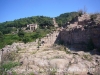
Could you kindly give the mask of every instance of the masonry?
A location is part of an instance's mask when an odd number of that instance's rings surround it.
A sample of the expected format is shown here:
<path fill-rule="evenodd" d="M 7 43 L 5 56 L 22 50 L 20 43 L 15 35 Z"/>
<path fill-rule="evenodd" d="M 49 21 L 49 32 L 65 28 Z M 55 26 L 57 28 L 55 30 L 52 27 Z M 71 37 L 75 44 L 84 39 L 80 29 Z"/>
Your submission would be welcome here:
<path fill-rule="evenodd" d="M 99 27 L 95 28 L 92 28 L 90 29 L 91 28 L 87 29 L 82 30 L 80 27 L 80 29 L 66 30 L 64 29 L 60 32 L 58 37 L 59 39 L 60 40 L 64 42 L 64 44 L 88 44 L 88 43 L 91 38 L 94 44 L 97 48 L 100 48 L 100 27 L 98 28 Z"/>
<path fill-rule="evenodd" d="M 28 29 L 35 31 L 37 28 L 37 24 L 30 24 L 26 26 L 30 28 Z"/>
<path fill-rule="evenodd" d="M 96 25 L 98 24 L 95 25 L 91 23 L 93 22 L 89 22 L 89 18 L 88 20 L 85 20 L 88 22 L 83 21 L 86 19 L 82 20 L 77 22 L 74 23 L 76 24 L 71 24 L 66 26 L 68 27 L 63 28 L 60 32 L 58 36 L 59 41 L 61 41 L 65 44 L 69 44 L 74 45 L 78 44 L 79 45 L 87 45 L 91 39 L 91 41 L 92 41 L 95 47 L 96 48 L 100 49 L 100 24 Z M 83 24 L 81 23 L 81 25 L 78 24 L 80 23 L 78 22 L 83 22 Z M 83 15 L 82 18 L 84 18 Z M 85 24 L 89 23 L 88 24 L 88 25 Z M 89 26 L 90 25 L 92 26 Z"/>

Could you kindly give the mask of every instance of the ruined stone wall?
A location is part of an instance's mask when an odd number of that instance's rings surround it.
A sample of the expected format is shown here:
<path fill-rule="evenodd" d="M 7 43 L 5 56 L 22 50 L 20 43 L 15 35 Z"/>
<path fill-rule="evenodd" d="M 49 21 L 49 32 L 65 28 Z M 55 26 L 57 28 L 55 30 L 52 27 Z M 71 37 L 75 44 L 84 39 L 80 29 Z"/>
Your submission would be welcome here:
<path fill-rule="evenodd" d="M 91 38 L 93 42 L 95 46 L 95 47 L 100 48 L 100 27 L 96 26 L 98 27 L 94 27 L 85 29 L 80 28 L 68 29 L 70 30 L 65 29 L 60 32 L 58 37 L 60 41 L 63 41 L 65 45 L 66 44 L 88 44 L 88 43 Z"/>
<path fill-rule="evenodd" d="M 100 49 L 100 26 L 99 26 L 95 28 L 92 28 L 91 30 L 92 32 L 91 37 L 93 42 L 96 47 Z"/>
<path fill-rule="evenodd" d="M 70 31 L 64 30 L 62 30 L 59 35 L 60 37 L 59 36 L 60 40 L 64 41 L 64 43 L 68 43 L 72 44 L 79 43 L 86 43 L 89 38 L 89 31 L 87 30 L 76 29 L 72 30 L 68 30 Z"/>

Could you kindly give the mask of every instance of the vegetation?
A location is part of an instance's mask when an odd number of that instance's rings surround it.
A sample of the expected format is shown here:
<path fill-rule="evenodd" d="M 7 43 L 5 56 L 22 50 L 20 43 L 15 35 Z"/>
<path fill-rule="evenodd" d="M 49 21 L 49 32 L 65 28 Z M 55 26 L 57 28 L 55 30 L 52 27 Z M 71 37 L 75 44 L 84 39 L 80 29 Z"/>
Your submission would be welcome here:
<path fill-rule="evenodd" d="M 19 38 L 17 34 L 7 34 L 3 36 L 3 41 L 1 40 L 0 44 L 0 48 L 2 48 L 6 45 L 10 45 L 14 42 L 17 42 Z"/>
<path fill-rule="evenodd" d="M 19 28 L 25 27 L 28 25 L 26 24 L 37 23 L 38 24 L 40 28 L 44 28 L 46 26 L 49 28 L 54 25 L 53 24 L 52 18 L 43 16 L 32 16 L 34 17 L 21 18 L 17 20 L 12 21 L 8 21 L 1 23 L 0 24 L 0 30 L 3 34 L 7 34 L 10 33 L 15 30 L 15 31 Z"/>
<path fill-rule="evenodd" d="M 70 54 L 72 53 L 68 50 L 69 49 L 65 47 L 67 46 L 61 45 L 56 45 L 56 47 L 54 47 L 58 50 L 67 52 L 66 53 L 66 54 Z"/>
<path fill-rule="evenodd" d="M 37 38 L 40 38 L 46 36 L 46 34 L 50 32 L 51 29 L 52 31 L 53 27 L 53 23 L 52 18 L 43 16 L 31 16 L 33 17 L 22 18 L 12 21 L 8 21 L 1 23 L 0 24 L 0 48 L 2 48 L 6 45 L 10 45 L 14 42 L 23 41 L 25 43 L 32 41 L 33 41 Z M 60 26 L 64 24 L 69 21 L 70 21 L 74 18 L 80 14 L 80 12 L 73 12 L 69 13 L 61 14 L 60 16 L 56 17 L 56 19 L 59 25 Z M 39 25 L 39 29 L 36 30 L 36 32 L 29 33 L 25 33 L 22 29 L 22 28 L 27 26 L 27 24 L 31 24 L 32 23 L 37 23 Z M 17 34 L 18 29 L 19 31 Z M 13 33 L 15 34 L 12 34 Z"/>
<path fill-rule="evenodd" d="M 0 41 L 3 41 L 3 34 L 4 33 L 0 32 Z"/>
<path fill-rule="evenodd" d="M 56 75 L 56 71 L 57 72 L 56 68 L 52 68 L 50 71 L 49 75 Z"/>
<path fill-rule="evenodd" d="M 81 10 L 80 12 L 73 12 L 61 14 L 60 16 L 56 17 L 56 20 L 59 26 L 61 26 L 67 23 L 68 22 L 72 22 L 70 21 L 76 20 L 74 19 L 78 16 L 81 16 L 82 14 Z"/>
<path fill-rule="evenodd" d="M 17 34 L 5 34 L 3 37 L 3 42 L 1 39 L 0 44 L 0 49 L 4 47 L 6 45 L 10 45 L 14 42 L 20 42 L 18 41 L 26 43 L 29 42 L 34 41 L 38 38 L 42 38 L 42 37 L 46 36 L 47 32 L 48 33 L 52 31 L 49 29 L 37 29 L 36 32 L 25 33 L 22 31 L 21 31 Z"/>
<path fill-rule="evenodd" d="M 50 32 L 50 31 L 53 27 L 53 23 L 52 18 L 43 16 L 31 16 L 33 17 L 22 18 L 12 21 L 8 21 L 1 23 L 0 24 L 0 49 L 4 47 L 6 45 L 10 45 L 14 42 L 22 41 L 22 42 L 26 43 L 32 41 L 33 41 L 38 38 L 40 38 L 44 36 L 46 36 L 46 34 Z M 36 23 L 40 26 L 39 27 L 35 32 L 25 33 L 22 29 L 24 28 L 22 27 L 27 27 L 27 24 L 31 24 L 32 23 Z"/>
<path fill-rule="evenodd" d="M 96 24 L 100 24 L 100 13 L 93 13 L 95 14 L 91 14 L 90 19 L 91 17 L 91 21 L 95 22 Z"/>
<path fill-rule="evenodd" d="M 10 61 L 10 62 L 2 64 L 0 67 L 0 75 L 7 75 L 7 73 L 6 72 L 12 68 L 14 68 L 14 67 L 19 65 L 19 63 L 18 62 L 14 62 Z"/>
<path fill-rule="evenodd" d="M 83 57 L 83 59 L 90 61 L 92 61 L 92 59 L 93 59 L 91 55 L 88 55 L 84 54 Z"/>
<path fill-rule="evenodd" d="M 14 61 L 18 55 L 16 52 L 17 51 L 12 51 L 3 56 L 3 61 Z"/>

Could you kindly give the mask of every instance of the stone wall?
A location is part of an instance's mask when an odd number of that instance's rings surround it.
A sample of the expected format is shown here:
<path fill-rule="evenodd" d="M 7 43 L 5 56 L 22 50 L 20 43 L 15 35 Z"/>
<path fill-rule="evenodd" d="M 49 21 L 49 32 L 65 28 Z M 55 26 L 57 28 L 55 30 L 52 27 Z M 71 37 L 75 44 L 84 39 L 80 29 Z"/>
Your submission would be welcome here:
<path fill-rule="evenodd" d="M 96 47 L 100 49 L 100 26 L 99 26 L 95 28 L 93 28 L 91 29 L 92 33 L 91 35 L 92 39 L 93 42 Z"/>
<path fill-rule="evenodd" d="M 93 43 L 94 44 L 96 48 L 100 48 L 100 27 L 98 26 L 94 27 L 90 27 L 92 28 L 87 27 L 86 30 L 84 27 L 80 28 L 64 29 L 59 33 L 58 39 L 64 43 L 65 44 L 72 44 L 70 45 L 75 44 L 88 44 L 90 39 L 92 39 Z"/>

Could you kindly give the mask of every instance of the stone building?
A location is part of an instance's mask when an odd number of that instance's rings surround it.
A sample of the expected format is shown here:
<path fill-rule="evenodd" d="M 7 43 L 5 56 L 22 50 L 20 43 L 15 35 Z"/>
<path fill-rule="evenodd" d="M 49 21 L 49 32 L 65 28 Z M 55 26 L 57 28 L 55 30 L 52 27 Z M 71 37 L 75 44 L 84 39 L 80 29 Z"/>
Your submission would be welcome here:
<path fill-rule="evenodd" d="M 37 29 L 37 24 L 29 24 L 26 26 L 30 28 L 29 29 L 34 31 L 35 30 Z"/>

